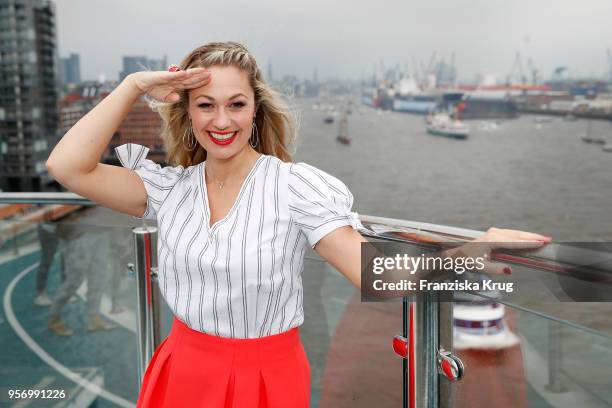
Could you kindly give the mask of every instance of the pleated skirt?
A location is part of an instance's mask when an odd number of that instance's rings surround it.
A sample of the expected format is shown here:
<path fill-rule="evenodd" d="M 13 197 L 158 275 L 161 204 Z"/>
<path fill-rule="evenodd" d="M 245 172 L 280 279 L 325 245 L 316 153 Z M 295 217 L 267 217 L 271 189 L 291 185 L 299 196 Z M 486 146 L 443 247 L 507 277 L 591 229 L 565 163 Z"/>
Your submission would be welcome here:
<path fill-rule="evenodd" d="M 310 396 L 310 368 L 297 327 L 283 333 L 255 339 L 235 339 L 213 336 L 192 329 L 175 317 L 170 334 L 159 346 L 146 369 L 138 399 L 137 408 L 175 407 L 210 408 L 308 408 Z"/>

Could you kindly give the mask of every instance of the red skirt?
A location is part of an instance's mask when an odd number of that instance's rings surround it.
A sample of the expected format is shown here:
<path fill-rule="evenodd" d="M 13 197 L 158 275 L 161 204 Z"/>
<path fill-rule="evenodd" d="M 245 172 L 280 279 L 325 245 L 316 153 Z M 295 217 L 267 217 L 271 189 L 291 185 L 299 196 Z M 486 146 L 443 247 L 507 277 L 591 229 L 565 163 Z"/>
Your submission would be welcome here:
<path fill-rule="evenodd" d="M 310 396 L 310 368 L 297 327 L 283 333 L 255 339 L 236 339 L 213 336 L 192 329 L 175 317 L 170 334 L 156 350 L 145 372 L 136 408 L 166 407 L 215 408 L 308 408 Z"/>

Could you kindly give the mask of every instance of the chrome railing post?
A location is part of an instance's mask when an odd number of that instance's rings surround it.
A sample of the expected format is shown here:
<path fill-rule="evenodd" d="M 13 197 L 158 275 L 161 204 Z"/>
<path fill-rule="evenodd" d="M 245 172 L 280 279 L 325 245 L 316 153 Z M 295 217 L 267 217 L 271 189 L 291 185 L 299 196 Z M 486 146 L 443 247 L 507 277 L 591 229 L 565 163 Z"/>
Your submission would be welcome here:
<path fill-rule="evenodd" d="M 454 303 L 450 301 L 442 301 L 438 303 L 439 307 L 438 314 L 438 325 L 439 329 L 438 348 L 449 351 L 453 354 L 453 328 L 454 330 L 453 311 Z M 454 405 L 454 391 L 455 389 L 453 381 L 447 381 L 443 379 L 442 375 L 438 375 L 438 395 L 439 407 L 444 408 L 452 408 Z"/>
<path fill-rule="evenodd" d="M 567 387 L 565 385 L 561 375 L 562 365 L 562 343 L 563 327 L 558 322 L 550 321 L 548 323 L 548 383 L 545 388 L 550 392 L 559 393 L 567 391 Z"/>
<path fill-rule="evenodd" d="M 403 357 L 402 362 L 402 384 L 403 388 L 402 403 L 402 408 L 409 408 L 409 372 L 408 359 Z M 402 332 L 403 339 L 408 339 L 409 325 L 409 306 L 410 302 L 408 297 L 402 297 L 402 321 L 403 325 Z M 408 349 L 410 346 L 408 343 Z"/>
<path fill-rule="evenodd" d="M 439 342 L 439 327 L 438 323 L 439 309 L 438 295 L 431 293 L 421 293 L 412 297 L 409 307 L 409 316 L 413 321 L 408 330 L 412 329 L 412 333 L 409 332 L 409 338 L 414 339 L 413 344 L 415 361 L 414 366 L 414 379 L 410 382 L 415 389 L 410 393 L 414 395 L 415 403 L 414 407 L 438 407 L 438 380 L 437 357 Z"/>
<path fill-rule="evenodd" d="M 453 381 L 453 374 L 457 372 L 457 380 L 463 371 L 463 364 L 446 350 L 452 350 L 452 302 L 441 303 L 437 293 L 420 293 L 403 298 L 402 306 L 403 324 L 402 336 L 395 336 L 393 342 L 393 350 L 402 357 L 403 391 L 402 407 L 407 408 L 428 407 L 426 408 L 452 407 L 452 397 L 450 384 L 440 383 L 441 373 Z M 443 359 L 445 364 L 446 370 L 440 368 Z"/>
<path fill-rule="evenodd" d="M 157 227 L 138 227 L 133 229 L 136 259 L 135 265 L 136 269 L 137 305 L 138 376 L 139 384 L 141 383 L 148 363 L 152 357 L 161 340 L 160 329 L 160 306 L 161 296 L 157 282 Z"/>
<path fill-rule="evenodd" d="M 464 369 L 462 362 L 452 354 L 453 323 L 452 316 L 453 303 L 448 301 L 441 302 L 438 293 L 420 293 L 407 298 L 407 321 L 406 327 L 408 345 L 407 358 L 407 369 L 404 373 L 405 377 L 404 387 L 404 406 L 411 408 L 422 407 L 433 408 L 453 406 L 453 390 L 452 383 L 460 378 Z M 445 370 L 443 360 L 447 360 L 447 367 L 453 367 Z M 440 380 L 445 378 L 451 381 Z"/>

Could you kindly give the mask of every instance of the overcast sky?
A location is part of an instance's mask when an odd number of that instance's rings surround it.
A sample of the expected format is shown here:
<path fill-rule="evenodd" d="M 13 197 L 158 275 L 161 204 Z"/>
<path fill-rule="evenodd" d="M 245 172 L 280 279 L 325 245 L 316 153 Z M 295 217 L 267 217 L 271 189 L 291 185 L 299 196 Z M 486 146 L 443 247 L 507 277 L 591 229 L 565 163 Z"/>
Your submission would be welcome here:
<path fill-rule="evenodd" d="M 230 40 L 243 42 L 255 56 L 264 71 L 271 60 L 275 78 L 288 74 L 311 78 L 316 67 L 320 78 L 337 77 L 359 78 L 363 75 L 371 75 L 375 62 L 383 60 L 386 66 L 412 64 L 413 60 L 428 62 L 434 50 L 438 60 L 445 58 L 448 62 L 453 51 L 460 79 L 472 80 L 476 74 L 496 74 L 501 80 L 510 72 L 518 50 L 526 67 L 529 56 L 543 76 L 549 77 L 555 67 L 565 65 L 576 76 L 603 76 L 610 71 L 605 48 L 612 48 L 612 0 L 426 0 L 420 1 L 398 0 L 389 1 L 319 0 L 294 1 L 288 0 L 237 1 L 165 0 L 132 1 L 118 0 L 56 0 L 58 41 L 60 57 L 75 52 L 80 54 L 83 79 L 95 79 L 102 73 L 109 79 L 117 79 L 122 55 L 145 55 L 152 58 L 168 57 L 168 62 L 178 62 L 192 49 L 208 41 Z"/>

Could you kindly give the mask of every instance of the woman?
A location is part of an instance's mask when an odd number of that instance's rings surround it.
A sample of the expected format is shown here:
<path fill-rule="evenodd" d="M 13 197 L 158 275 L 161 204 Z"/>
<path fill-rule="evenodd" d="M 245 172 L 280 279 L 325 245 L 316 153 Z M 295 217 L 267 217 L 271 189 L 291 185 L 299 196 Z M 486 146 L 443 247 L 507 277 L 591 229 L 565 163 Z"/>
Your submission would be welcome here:
<path fill-rule="evenodd" d="M 67 189 L 115 210 L 140 218 L 157 219 L 159 230 L 159 287 L 175 315 L 172 332 L 156 352 L 146 371 L 138 401 L 138 406 L 223 406 L 308 407 L 311 372 L 297 330 L 303 321 L 301 272 L 307 243 L 359 289 L 361 242 L 368 242 L 355 230 L 361 225 L 351 209 L 353 197 L 341 181 L 309 165 L 292 163 L 287 147 L 295 133 L 294 121 L 276 94 L 267 86 L 253 56 L 238 43 L 211 43 L 195 49 L 181 62 L 180 69 L 167 72 L 139 72 L 130 75 L 62 138 L 47 161 L 47 168 Z M 161 103 L 159 111 L 164 123 L 162 134 L 171 166 L 164 168 L 146 158 L 147 147 L 130 144 L 116 148 L 124 168 L 97 163 L 112 136 L 136 99 L 145 94 Z M 549 239 L 536 234 L 493 229 L 480 240 L 495 242 L 520 240 L 526 246 L 538 247 Z"/>

